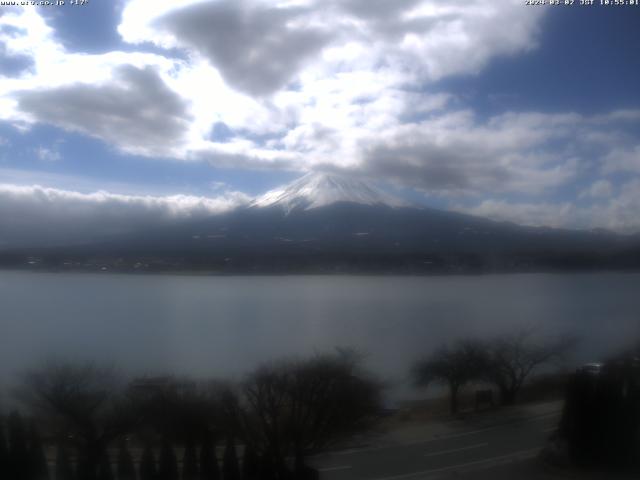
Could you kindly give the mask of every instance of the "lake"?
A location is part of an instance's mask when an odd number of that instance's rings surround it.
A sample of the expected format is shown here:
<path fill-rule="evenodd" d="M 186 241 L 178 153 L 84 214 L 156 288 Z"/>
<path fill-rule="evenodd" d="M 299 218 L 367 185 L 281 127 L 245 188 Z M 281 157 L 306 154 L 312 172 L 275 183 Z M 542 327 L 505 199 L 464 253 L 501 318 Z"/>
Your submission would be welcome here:
<path fill-rule="evenodd" d="M 408 371 L 413 361 L 445 342 L 464 336 L 486 337 L 523 326 L 532 326 L 547 334 L 578 333 L 582 338 L 572 362 L 592 361 L 640 336 L 640 274 L 541 274 L 421 277 L 369 276 L 204 276 L 49 273 L 2 271 L 0 275 L 0 378 L 7 383 L 16 374 L 50 356 L 111 362 L 136 375 L 166 372 L 203 377 L 239 378 L 258 364 L 278 357 L 329 351 L 338 346 L 352 346 L 366 353 L 366 366 L 393 384 L 397 395 L 409 395 Z"/>

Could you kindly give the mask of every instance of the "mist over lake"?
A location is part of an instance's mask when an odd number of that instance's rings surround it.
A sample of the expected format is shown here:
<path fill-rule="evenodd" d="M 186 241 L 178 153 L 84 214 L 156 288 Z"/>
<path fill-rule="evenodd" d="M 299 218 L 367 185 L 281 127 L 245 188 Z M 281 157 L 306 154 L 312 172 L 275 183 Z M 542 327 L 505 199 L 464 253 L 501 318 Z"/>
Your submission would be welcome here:
<path fill-rule="evenodd" d="M 5 383 L 27 368 L 51 356 L 112 363 L 131 374 L 175 373 L 201 377 L 240 378 L 259 363 L 287 356 L 329 351 L 337 346 L 354 347 L 367 354 L 366 366 L 390 382 L 395 392 L 409 393 L 408 370 L 413 361 L 442 344 L 460 337 L 486 337 L 530 325 L 549 335 L 576 333 L 582 339 L 570 361 L 574 363 L 592 361 L 640 337 L 640 274 L 546 274 L 410 277 L 380 276 L 192 276 L 36 273 L 0 271 L 0 327 L 0 377 Z"/>

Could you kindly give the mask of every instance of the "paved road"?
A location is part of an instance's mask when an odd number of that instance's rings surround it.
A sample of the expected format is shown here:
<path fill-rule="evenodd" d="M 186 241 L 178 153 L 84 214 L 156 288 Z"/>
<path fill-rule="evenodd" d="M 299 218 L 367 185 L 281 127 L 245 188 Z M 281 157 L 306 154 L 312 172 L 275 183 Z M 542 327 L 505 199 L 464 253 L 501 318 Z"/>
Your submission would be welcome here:
<path fill-rule="evenodd" d="M 339 452 L 315 458 L 315 464 L 321 471 L 321 480 L 416 480 L 432 478 L 467 470 L 488 467 L 498 463 L 533 457 L 538 453 L 557 424 L 560 415 L 558 411 L 524 419 L 507 424 L 468 430 L 426 440 L 398 445 Z"/>

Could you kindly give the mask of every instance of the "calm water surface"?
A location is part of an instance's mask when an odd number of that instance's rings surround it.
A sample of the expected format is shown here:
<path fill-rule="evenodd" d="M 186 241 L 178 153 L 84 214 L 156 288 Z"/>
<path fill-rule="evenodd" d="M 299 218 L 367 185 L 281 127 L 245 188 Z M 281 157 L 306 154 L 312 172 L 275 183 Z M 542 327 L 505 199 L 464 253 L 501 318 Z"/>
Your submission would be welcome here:
<path fill-rule="evenodd" d="M 353 346 L 367 353 L 367 366 L 403 389 L 411 362 L 443 343 L 461 336 L 488 336 L 524 325 L 534 326 L 550 334 L 577 332 L 583 339 L 572 361 L 590 361 L 633 339 L 640 339 L 640 274 L 546 274 L 430 277 L 296 276 L 224 277 L 194 276 L 30 273 L 0 271 L 0 378 L 6 382 L 14 375 L 52 355 L 112 362 L 136 374 L 164 371 L 199 376 L 239 377 L 260 362 L 282 356 L 328 351 L 336 346 Z"/>

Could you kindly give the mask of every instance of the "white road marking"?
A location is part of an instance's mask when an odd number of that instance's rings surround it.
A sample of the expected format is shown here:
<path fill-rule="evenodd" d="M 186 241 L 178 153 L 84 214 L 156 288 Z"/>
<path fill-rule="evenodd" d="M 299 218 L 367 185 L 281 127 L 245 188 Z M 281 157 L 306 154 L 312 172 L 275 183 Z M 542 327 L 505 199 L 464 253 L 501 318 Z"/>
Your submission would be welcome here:
<path fill-rule="evenodd" d="M 318 469 L 319 472 L 327 472 L 343 470 L 351 469 L 353 467 L 351 466 L 338 466 L 334 467 L 330 467 L 322 468 Z"/>
<path fill-rule="evenodd" d="M 443 440 L 462 437 L 476 434 L 505 427 L 519 424 L 523 423 L 527 423 L 545 420 L 550 417 L 559 416 L 562 412 L 554 412 L 545 414 L 530 418 L 519 421 L 509 422 L 480 429 L 472 431 L 465 432 L 437 437 L 423 442 L 415 442 L 418 443 L 423 443 Z"/>
<path fill-rule="evenodd" d="M 468 467 L 480 465 L 482 464 L 518 458 L 525 458 L 540 451 L 540 448 L 536 448 L 532 449 L 522 450 L 509 454 L 470 462 L 434 469 L 393 476 L 375 478 L 374 480 L 398 480 L 425 475 L 431 475 Z"/>
<path fill-rule="evenodd" d="M 349 449 L 341 451 L 331 452 L 331 455 L 341 456 L 396 448 L 423 444 L 473 435 L 509 426 L 526 423 L 541 421 L 551 417 L 560 416 L 562 412 L 552 412 L 550 413 L 544 414 L 518 421 L 504 423 L 476 430 L 454 434 L 439 436 L 429 439 L 415 441 L 392 445 L 364 448 Z"/>
<path fill-rule="evenodd" d="M 427 454 L 424 456 L 428 457 L 431 457 L 464 451 L 474 449 L 481 448 L 489 445 L 486 442 L 484 443 L 453 449 L 445 450 Z"/>

